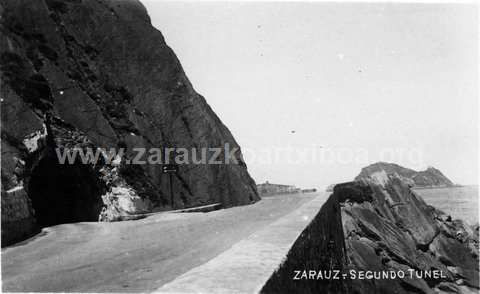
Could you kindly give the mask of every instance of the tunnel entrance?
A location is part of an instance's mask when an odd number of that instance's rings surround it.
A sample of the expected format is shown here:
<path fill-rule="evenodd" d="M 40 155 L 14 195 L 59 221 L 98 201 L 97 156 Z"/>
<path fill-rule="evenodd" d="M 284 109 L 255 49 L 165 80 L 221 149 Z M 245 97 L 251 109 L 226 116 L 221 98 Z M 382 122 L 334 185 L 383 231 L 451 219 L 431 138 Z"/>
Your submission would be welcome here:
<path fill-rule="evenodd" d="M 59 164 L 56 156 L 50 156 L 42 159 L 32 171 L 28 184 L 28 193 L 35 211 L 35 215 L 37 222 L 40 226 L 51 226 L 64 223 L 80 222 L 85 221 L 97 221 L 103 204 L 101 197 L 104 190 L 93 170 L 91 166 L 79 163 L 71 164 Z"/>

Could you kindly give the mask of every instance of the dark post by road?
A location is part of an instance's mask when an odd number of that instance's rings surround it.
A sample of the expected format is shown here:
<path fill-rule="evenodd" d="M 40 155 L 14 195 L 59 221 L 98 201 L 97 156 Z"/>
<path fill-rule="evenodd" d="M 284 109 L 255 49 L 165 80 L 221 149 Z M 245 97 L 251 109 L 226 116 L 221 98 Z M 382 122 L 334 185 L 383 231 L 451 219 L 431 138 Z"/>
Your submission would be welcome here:
<path fill-rule="evenodd" d="M 169 174 L 170 195 L 170 200 L 172 208 L 172 211 L 175 207 L 174 206 L 174 200 L 173 183 L 173 179 L 172 181 L 173 174 L 178 172 L 178 166 L 174 164 L 167 164 L 163 166 L 162 171 L 164 173 Z"/>
<path fill-rule="evenodd" d="M 170 197 L 172 210 L 175 209 L 174 202 L 173 186 L 172 183 L 172 173 L 169 173 L 169 177 L 170 193 Z"/>

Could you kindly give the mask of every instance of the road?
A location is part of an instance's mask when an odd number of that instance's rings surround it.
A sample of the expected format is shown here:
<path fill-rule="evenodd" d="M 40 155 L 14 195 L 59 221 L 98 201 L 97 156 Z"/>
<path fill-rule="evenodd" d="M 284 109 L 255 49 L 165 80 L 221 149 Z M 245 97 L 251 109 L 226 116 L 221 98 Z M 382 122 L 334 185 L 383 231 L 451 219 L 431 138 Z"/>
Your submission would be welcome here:
<path fill-rule="evenodd" d="M 60 225 L 46 229 L 46 234 L 35 237 L 22 244 L 2 249 L 2 291 L 41 292 L 138 292 L 154 291 L 179 276 L 207 262 L 246 238 L 315 198 L 319 194 L 297 194 L 267 197 L 252 205 L 224 209 L 206 213 L 162 213 L 139 220 L 110 223 L 81 223 Z"/>
<path fill-rule="evenodd" d="M 250 235 L 216 257 L 178 277 L 159 288 L 156 292 L 165 293 L 206 293 L 215 294 L 238 293 L 259 293 L 267 281 L 286 258 L 290 249 L 306 227 L 316 216 L 327 199 L 327 193 L 323 193 L 290 213 Z"/>

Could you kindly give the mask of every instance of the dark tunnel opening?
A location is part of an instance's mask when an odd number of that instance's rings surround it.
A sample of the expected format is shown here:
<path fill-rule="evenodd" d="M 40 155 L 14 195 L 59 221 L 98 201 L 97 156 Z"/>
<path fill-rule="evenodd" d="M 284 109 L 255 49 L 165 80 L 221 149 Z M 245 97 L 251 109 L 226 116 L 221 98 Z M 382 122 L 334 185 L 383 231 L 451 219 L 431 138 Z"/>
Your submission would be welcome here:
<path fill-rule="evenodd" d="M 37 166 L 32 170 L 28 185 L 28 193 L 32 203 L 38 225 L 43 227 L 66 223 L 93 221 L 97 221 L 103 205 L 101 197 L 104 191 L 95 174 L 93 168 L 89 165 L 79 163 L 71 164 L 59 164 L 56 157 L 51 156 L 41 159 Z"/>

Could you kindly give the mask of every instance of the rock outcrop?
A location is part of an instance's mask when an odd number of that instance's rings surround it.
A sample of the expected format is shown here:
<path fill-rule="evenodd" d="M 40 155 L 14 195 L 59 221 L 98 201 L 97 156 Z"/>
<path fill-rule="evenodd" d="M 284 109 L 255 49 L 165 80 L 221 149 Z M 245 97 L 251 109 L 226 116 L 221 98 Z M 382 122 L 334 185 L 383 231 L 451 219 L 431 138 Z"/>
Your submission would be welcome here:
<path fill-rule="evenodd" d="M 383 185 L 366 182 L 356 182 L 338 185 L 333 193 L 342 206 L 342 219 L 349 263 L 349 268 L 359 270 L 407 272 L 407 277 L 390 280 L 381 280 L 370 281 L 352 280 L 352 287 L 364 293 L 391 291 L 396 288 L 398 293 L 428 293 L 450 289 L 454 292 L 461 293 L 475 292 L 479 290 L 478 251 L 478 235 L 468 226 L 461 221 L 453 221 L 442 212 L 426 204 L 401 178 L 390 176 Z M 424 273 L 423 277 L 408 278 L 409 269 Z M 436 272 L 441 273 L 437 277 L 424 275 Z"/>
<path fill-rule="evenodd" d="M 167 46 L 161 33 L 152 27 L 148 14 L 140 2 L 132 0 L 9 0 L 0 2 L 1 19 L 0 52 L 1 88 L 2 190 L 23 189 L 33 208 L 23 212 L 44 226 L 60 222 L 95 220 L 119 220 L 124 215 L 172 207 L 168 175 L 162 175 L 162 164 L 128 165 L 138 154 L 135 148 L 180 148 L 195 149 L 230 146 L 231 151 L 239 147 L 231 134 L 208 105 L 203 97 L 195 92 L 173 51 Z M 178 208 L 217 203 L 226 207 L 251 203 L 259 200 L 254 181 L 250 177 L 240 151 L 234 153 L 235 162 L 228 164 L 183 164 L 173 178 L 174 206 Z M 63 165 L 58 163 L 57 153 L 99 148 L 126 150 L 109 162 L 102 157 L 84 164 L 76 160 L 73 164 Z M 4 231 L 10 220 L 2 208 L 2 224 Z"/>
<path fill-rule="evenodd" d="M 357 180 L 368 178 L 376 178 L 381 181 L 382 178 L 386 178 L 386 175 L 390 175 L 394 174 L 400 177 L 411 186 L 415 188 L 423 188 L 446 187 L 457 186 L 437 169 L 430 167 L 423 171 L 417 171 L 403 167 L 393 163 L 379 162 L 370 165 L 362 169 L 359 175 L 354 179 Z"/>
<path fill-rule="evenodd" d="M 404 182 L 403 178 L 389 174 L 382 183 L 368 179 L 336 185 L 333 193 L 312 222 L 301 235 L 291 249 L 284 263 L 261 290 L 265 293 L 476 293 L 479 289 L 479 256 L 478 231 L 474 231 L 461 221 L 453 221 L 442 212 L 428 205 Z M 334 271 L 339 271 L 338 278 L 333 279 Z M 387 277 L 381 276 L 387 273 Z"/>

